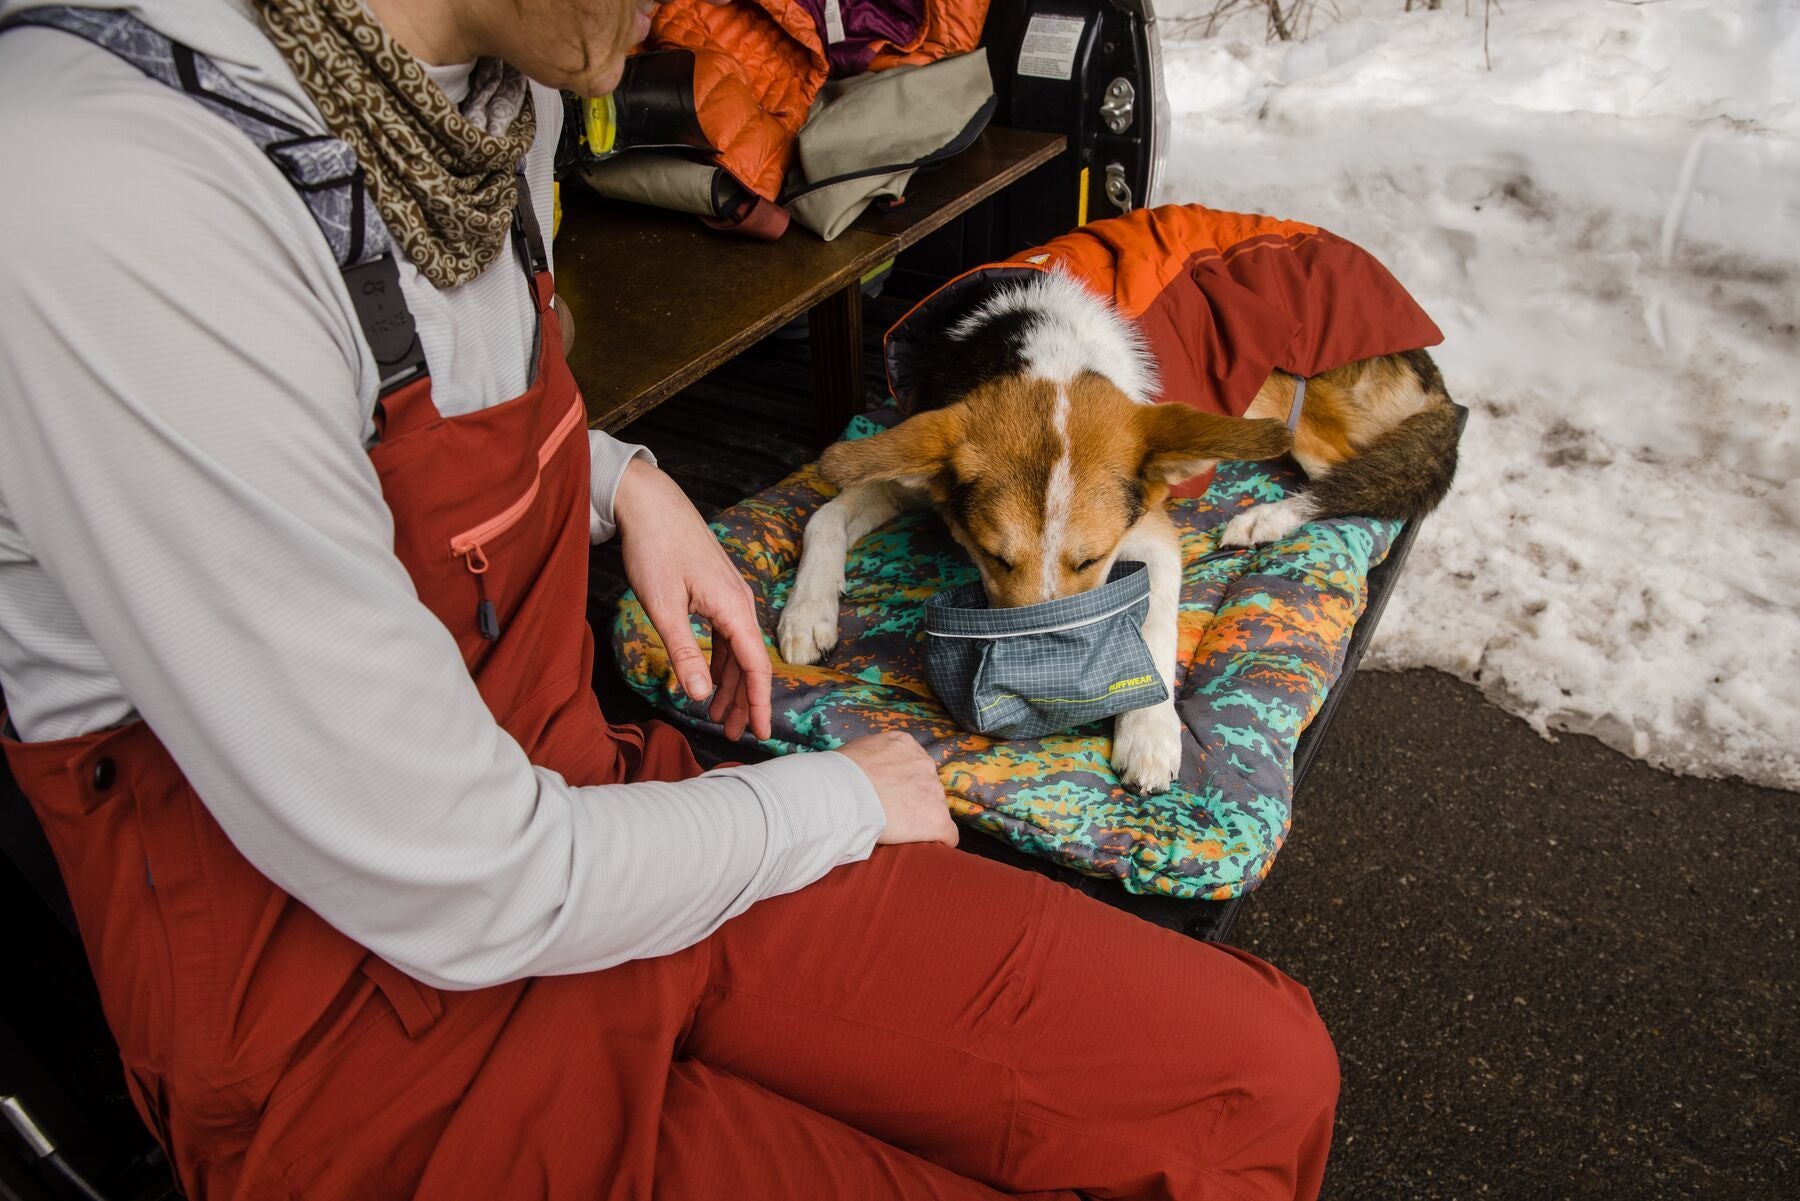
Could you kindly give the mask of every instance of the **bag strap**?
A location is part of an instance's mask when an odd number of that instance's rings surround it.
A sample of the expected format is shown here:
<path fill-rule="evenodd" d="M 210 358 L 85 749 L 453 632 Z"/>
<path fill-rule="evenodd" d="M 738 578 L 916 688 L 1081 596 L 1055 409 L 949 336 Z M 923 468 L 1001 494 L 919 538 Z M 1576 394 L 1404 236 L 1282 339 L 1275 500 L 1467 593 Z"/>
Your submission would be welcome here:
<path fill-rule="evenodd" d="M 413 317 L 403 298 L 392 237 L 381 218 L 353 149 L 335 135 L 310 133 L 242 88 L 208 57 L 160 33 L 128 12 L 48 5 L 24 10 L 0 25 L 0 32 L 22 26 L 52 28 L 80 37 L 139 69 L 147 76 L 188 95 L 247 135 L 269 158 L 306 205 L 339 266 L 362 329 L 376 360 L 383 396 L 429 373 Z"/>

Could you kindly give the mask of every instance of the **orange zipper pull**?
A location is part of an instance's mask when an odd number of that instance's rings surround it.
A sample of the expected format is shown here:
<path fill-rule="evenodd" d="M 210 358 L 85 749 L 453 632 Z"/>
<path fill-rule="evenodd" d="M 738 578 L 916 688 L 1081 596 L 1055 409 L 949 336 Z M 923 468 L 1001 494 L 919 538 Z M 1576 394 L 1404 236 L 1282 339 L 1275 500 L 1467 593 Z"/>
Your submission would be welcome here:
<path fill-rule="evenodd" d="M 485 577 L 489 564 L 479 544 L 469 547 L 464 557 L 467 569 L 474 575 L 478 591 L 477 628 L 482 637 L 489 641 L 498 641 L 501 631 L 496 608 L 488 597 L 485 585 Z"/>

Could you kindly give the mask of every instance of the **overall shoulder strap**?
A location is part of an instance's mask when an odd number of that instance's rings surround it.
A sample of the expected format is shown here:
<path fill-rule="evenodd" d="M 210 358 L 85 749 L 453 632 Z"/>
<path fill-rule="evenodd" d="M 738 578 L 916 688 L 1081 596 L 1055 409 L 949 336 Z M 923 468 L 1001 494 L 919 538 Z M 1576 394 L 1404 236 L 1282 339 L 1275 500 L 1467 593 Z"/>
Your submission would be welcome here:
<path fill-rule="evenodd" d="M 0 31 L 21 26 L 54 28 L 80 37 L 126 61 L 151 78 L 183 92 L 242 131 L 268 156 L 306 205 L 339 266 L 379 371 L 383 396 L 429 372 L 413 319 L 402 297 L 392 239 L 367 188 L 361 167 L 351 147 L 333 135 L 310 133 L 253 96 L 204 55 L 162 34 L 127 12 L 48 5 L 25 10 L 8 19 Z"/>

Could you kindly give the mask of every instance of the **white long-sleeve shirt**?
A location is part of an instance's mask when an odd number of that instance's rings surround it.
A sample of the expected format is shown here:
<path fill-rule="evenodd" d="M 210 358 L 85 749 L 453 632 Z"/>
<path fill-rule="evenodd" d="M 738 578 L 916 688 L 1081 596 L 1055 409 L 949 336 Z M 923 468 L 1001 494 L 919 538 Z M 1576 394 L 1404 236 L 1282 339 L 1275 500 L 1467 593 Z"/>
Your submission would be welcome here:
<path fill-rule="evenodd" d="M 802 887 L 837 865 L 867 856 L 884 822 L 879 800 L 856 764 L 831 752 L 714 772 L 693 781 L 578 788 L 531 762 L 486 710 L 449 634 L 421 604 L 393 551 L 392 521 L 365 450 L 376 389 L 374 365 L 326 243 L 289 186 L 243 133 L 111 55 L 65 33 L 22 28 L 0 38 L 0 370 L 0 677 L 14 726 L 27 741 L 79 735 L 139 717 L 146 719 L 235 845 L 265 874 L 352 938 L 425 981 L 450 988 L 598 968 L 687 946 L 759 899 Z M 533 338 L 530 298 L 516 261 L 506 255 L 474 282 L 440 293 L 402 262 L 402 281 L 446 416 L 500 403 L 525 390 Z M 323 125 L 242 0 L 104 0 L 208 54 L 243 85 L 313 129 Z M 610 535 L 612 492 L 635 449 L 594 432 L 594 536 Z M 553 92 L 539 91 L 539 137 L 528 164 L 543 229 L 550 229 L 550 158 L 560 122 Z M 433 71 L 453 97 L 467 85 L 467 68 Z"/>

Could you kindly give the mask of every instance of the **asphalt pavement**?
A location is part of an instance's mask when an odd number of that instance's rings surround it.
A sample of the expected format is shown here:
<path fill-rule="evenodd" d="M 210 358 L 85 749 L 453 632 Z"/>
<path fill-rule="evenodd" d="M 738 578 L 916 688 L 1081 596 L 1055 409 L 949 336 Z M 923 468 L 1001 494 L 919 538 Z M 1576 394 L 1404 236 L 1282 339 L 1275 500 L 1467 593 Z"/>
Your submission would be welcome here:
<path fill-rule="evenodd" d="M 1344 1086 L 1325 1198 L 1784 1199 L 1800 1198 L 1800 956 L 1800 795 L 1729 782 L 1663 774 L 1582 736 L 1549 742 L 1452 677 L 1423 672 L 1357 674 L 1296 805 L 1295 827 L 1268 880 L 1246 908 L 1229 940 L 1266 957 L 1309 987 L 1339 1047 Z"/>

